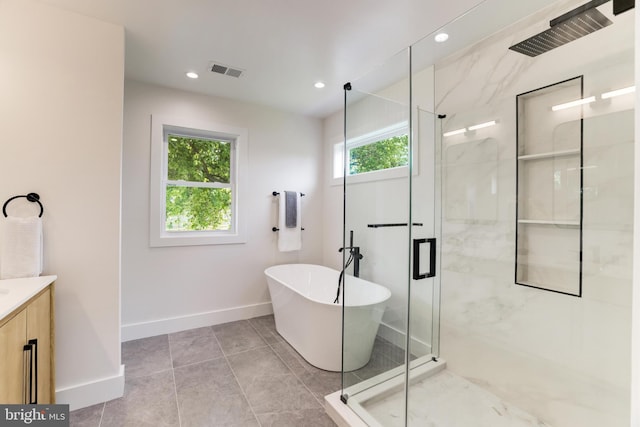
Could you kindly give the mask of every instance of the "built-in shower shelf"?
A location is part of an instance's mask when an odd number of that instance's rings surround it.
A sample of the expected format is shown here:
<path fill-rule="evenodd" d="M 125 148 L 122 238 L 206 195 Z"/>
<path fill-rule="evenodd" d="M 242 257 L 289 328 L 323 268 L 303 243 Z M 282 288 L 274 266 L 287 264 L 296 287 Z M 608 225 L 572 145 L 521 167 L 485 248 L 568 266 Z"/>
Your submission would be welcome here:
<path fill-rule="evenodd" d="M 517 284 L 540 289 L 546 289 L 548 288 L 548 284 L 544 284 L 542 283 L 529 281 L 523 280 L 519 280 L 518 279 Z M 558 290 L 553 290 L 556 291 Z"/>
<path fill-rule="evenodd" d="M 565 150 L 533 154 L 517 156 L 519 160 L 532 160 L 548 158 L 568 156 L 575 155 L 580 155 L 580 149 L 573 149 L 569 150 Z"/>
<path fill-rule="evenodd" d="M 569 109 L 561 114 L 554 112 L 553 107 L 569 100 L 584 99 L 583 76 L 573 78 L 517 95 L 517 123 L 516 158 L 517 182 L 515 276 L 517 284 L 568 295 L 581 296 L 581 260 L 579 256 L 582 239 L 582 168 L 583 126 L 581 109 Z"/>
<path fill-rule="evenodd" d="M 520 224 L 525 224 L 548 225 L 555 225 L 564 226 L 579 227 L 581 222 L 577 221 L 557 221 L 543 220 L 523 219 L 519 219 L 518 222 Z"/>

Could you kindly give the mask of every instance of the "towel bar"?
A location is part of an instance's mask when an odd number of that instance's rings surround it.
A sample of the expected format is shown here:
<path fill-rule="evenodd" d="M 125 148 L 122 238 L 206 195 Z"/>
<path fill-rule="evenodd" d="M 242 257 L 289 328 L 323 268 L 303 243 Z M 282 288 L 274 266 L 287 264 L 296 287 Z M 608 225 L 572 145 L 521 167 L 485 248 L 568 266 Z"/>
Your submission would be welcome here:
<path fill-rule="evenodd" d="M 272 194 L 274 197 L 279 195 L 281 193 L 274 191 L 273 190 Z M 301 198 L 302 197 L 306 195 L 304 193 L 300 193 Z"/>
<path fill-rule="evenodd" d="M 370 228 L 393 227 L 400 227 L 409 225 L 406 223 L 383 223 L 381 224 L 370 224 L 366 225 Z M 414 223 L 416 222 L 412 223 L 413 226 L 423 226 L 423 223 Z"/>
<path fill-rule="evenodd" d="M 7 217 L 6 208 L 9 203 L 15 199 L 20 198 L 27 198 L 28 201 L 36 203 L 40 206 L 40 212 L 39 217 L 42 217 L 43 213 L 43 206 L 41 202 L 39 200 L 40 196 L 36 193 L 29 193 L 26 195 L 22 195 L 14 196 L 8 199 L 4 204 L 2 210 L 4 217 Z"/>
<path fill-rule="evenodd" d="M 276 232 L 279 231 L 279 228 L 274 226 L 273 228 L 272 226 L 272 232 Z M 280 193 L 276 191 L 273 191 L 272 194 L 275 197 L 279 195 Z M 303 193 L 299 193 L 301 197 L 305 196 L 305 194 Z M 305 228 L 301 228 L 301 230 L 305 231 Z"/>
<path fill-rule="evenodd" d="M 278 228 L 274 226 L 273 228 L 272 226 L 272 231 L 275 232 L 279 231 L 279 228 Z M 306 228 L 302 228 L 300 229 L 304 231 L 305 229 Z"/>

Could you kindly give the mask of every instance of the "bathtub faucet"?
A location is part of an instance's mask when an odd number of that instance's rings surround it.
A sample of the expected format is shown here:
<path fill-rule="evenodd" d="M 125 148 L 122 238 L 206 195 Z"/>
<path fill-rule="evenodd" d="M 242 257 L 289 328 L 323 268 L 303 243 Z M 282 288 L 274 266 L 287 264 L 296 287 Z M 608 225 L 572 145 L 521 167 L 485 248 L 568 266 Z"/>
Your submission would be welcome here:
<path fill-rule="evenodd" d="M 353 246 L 353 229 L 350 232 L 350 246 L 341 248 L 339 250 L 340 253 L 344 250 L 349 250 L 349 256 L 345 264 L 344 269 L 348 267 L 351 262 L 353 262 L 353 277 L 359 277 L 359 263 L 363 256 L 360 252 L 360 246 Z"/>

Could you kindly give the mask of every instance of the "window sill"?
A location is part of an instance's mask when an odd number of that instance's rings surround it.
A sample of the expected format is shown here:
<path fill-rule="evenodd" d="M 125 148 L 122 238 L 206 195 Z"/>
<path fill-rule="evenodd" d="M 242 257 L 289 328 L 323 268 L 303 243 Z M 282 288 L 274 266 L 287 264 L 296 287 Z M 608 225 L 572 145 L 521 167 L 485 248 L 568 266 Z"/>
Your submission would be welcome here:
<path fill-rule="evenodd" d="M 408 178 L 408 167 L 404 166 L 400 167 L 376 171 L 369 172 L 348 176 L 346 180 L 348 184 L 352 184 L 370 182 L 403 178 Z M 343 185 L 343 180 L 342 176 L 337 178 L 332 178 L 331 183 L 332 186 Z M 413 175 L 417 175 L 417 173 L 414 169 Z"/>
<path fill-rule="evenodd" d="M 210 245 L 237 244 L 243 244 L 247 242 L 246 236 L 242 234 L 233 234 L 198 232 L 174 232 L 170 233 L 164 233 L 158 236 L 151 236 L 150 243 L 150 247 L 168 247 L 187 246 Z"/>

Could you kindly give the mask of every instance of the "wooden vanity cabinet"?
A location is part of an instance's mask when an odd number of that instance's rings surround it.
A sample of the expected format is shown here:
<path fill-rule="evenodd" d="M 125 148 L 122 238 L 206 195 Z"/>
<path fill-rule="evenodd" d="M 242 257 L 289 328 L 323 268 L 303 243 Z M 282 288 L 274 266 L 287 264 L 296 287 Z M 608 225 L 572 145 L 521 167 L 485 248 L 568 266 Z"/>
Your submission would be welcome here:
<path fill-rule="evenodd" d="M 23 349 L 26 337 L 26 321 L 27 315 L 25 309 L 17 314 L 0 327 L 0 403 L 7 404 L 17 404 L 24 403 L 24 379 L 25 375 L 23 363 L 25 359 Z"/>
<path fill-rule="evenodd" d="M 0 404 L 27 404 L 31 403 L 46 404 L 55 403 L 55 395 L 53 337 L 54 333 L 52 317 L 53 297 L 53 285 L 49 285 L 20 307 L 0 321 Z"/>

